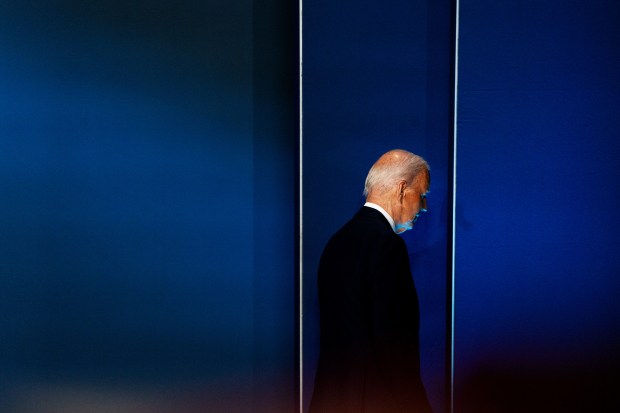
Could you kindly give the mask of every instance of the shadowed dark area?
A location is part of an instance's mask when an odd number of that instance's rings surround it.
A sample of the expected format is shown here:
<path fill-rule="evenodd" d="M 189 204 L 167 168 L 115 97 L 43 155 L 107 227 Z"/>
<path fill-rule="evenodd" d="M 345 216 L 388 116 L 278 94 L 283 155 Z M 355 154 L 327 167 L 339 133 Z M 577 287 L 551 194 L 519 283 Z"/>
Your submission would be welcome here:
<path fill-rule="evenodd" d="M 480 368 L 465 380 L 459 390 L 464 395 L 460 401 L 462 404 L 458 411 L 464 413 L 494 413 L 498 412 L 513 413 L 540 413 L 563 412 L 569 413 L 586 412 L 611 412 L 620 409 L 616 388 L 619 363 L 608 360 L 603 363 L 592 364 L 587 366 L 576 366 L 566 365 L 553 368 L 542 365 L 526 367 L 513 367 L 497 365 Z"/>

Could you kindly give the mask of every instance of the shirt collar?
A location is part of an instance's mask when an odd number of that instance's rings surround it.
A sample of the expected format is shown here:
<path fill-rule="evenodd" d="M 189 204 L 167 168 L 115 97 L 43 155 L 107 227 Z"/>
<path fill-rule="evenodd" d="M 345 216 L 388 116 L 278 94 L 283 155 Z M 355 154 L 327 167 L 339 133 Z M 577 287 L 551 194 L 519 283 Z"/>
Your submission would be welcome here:
<path fill-rule="evenodd" d="M 363 205 L 366 207 L 372 208 L 380 212 L 387 220 L 392 228 L 392 229 L 395 233 L 395 223 L 392 217 L 380 206 L 376 204 L 369 202 L 367 202 Z"/>

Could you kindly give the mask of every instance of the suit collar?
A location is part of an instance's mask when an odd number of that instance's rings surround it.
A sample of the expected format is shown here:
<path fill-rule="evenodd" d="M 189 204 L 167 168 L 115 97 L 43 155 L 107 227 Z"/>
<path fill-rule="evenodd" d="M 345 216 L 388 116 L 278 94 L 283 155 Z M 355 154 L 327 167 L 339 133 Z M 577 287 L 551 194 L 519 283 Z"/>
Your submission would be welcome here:
<path fill-rule="evenodd" d="M 374 209 L 381 213 L 388 222 L 391 227 L 394 232 L 395 230 L 395 223 L 393 219 L 387 212 L 386 210 L 379 205 L 370 202 L 366 202 L 363 207 L 366 207 Z"/>

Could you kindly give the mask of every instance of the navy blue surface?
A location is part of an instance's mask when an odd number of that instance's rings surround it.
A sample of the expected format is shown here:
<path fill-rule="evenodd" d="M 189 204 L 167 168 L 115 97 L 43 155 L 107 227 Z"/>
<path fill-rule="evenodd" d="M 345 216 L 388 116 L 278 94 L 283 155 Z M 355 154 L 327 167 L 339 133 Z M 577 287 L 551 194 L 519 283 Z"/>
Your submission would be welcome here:
<path fill-rule="evenodd" d="M 271 54 L 273 39 L 294 37 L 290 13 L 283 13 L 277 2 L 95 1 L 14 1 L 0 4 L 0 411 L 60 411 L 275 411 L 294 402 L 295 192 L 296 99 L 294 93 L 295 50 L 285 43 L 282 54 Z M 263 74 L 280 74 L 277 85 Z M 268 387 L 279 389 L 265 395 L 261 390 Z M 261 15 L 255 18 L 253 6 L 260 7 Z"/>
<path fill-rule="evenodd" d="M 465 1 L 461 2 L 459 56 L 458 139 L 455 318 L 455 412 L 538 411 L 607 411 L 613 389 L 611 375 L 618 367 L 620 308 L 618 304 L 620 261 L 620 226 L 619 145 L 620 113 L 620 7 L 616 1 Z"/>
<path fill-rule="evenodd" d="M 429 161 L 432 171 L 431 193 L 428 198 L 429 212 L 423 215 L 415 228 L 404 235 L 409 248 L 413 272 L 421 303 L 421 340 L 422 374 L 436 413 L 444 412 L 447 393 L 445 386 L 446 350 L 446 292 L 448 193 L 448 175 L 450 151 L 451 65 L 450 1 L 338 2 L 319 1 L 304 4 L 303 33 L 303 299 L 304 318 L 303 379 L 304 405 L 310 402 L 318 353 L 318 314 L 316 290 L 316 271 L 320 255 L 329 237 L 363 205 L 363 185 L 368 169 L 383 152 L 395 148 L 404 148 L 423 156 Z"/>

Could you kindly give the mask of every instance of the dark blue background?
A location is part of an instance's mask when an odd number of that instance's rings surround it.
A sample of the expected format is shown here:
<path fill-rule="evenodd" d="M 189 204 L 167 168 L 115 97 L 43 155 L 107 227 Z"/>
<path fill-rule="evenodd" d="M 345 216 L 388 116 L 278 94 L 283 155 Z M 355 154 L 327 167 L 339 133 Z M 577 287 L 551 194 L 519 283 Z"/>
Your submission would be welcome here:
<path fill-rule="evenodd" d="M 0 13 L 0 410 L 9 412 L 110 410 L 119 411 L 292 411 L 295 407 L 296 190 L 297 175 L 296 6 L 282 0 L 223 2 L 105 1 L 57 1 L 2 2 Z M 619 363 L 618 244 L 620 76 L 619 6 L 613 1 L 462 1 L 460 9 L 455 321 L 455 412 L 609 410 Z M 304 402 L 309 401 L 317 343 L 315 267 L 326 239 L 360 207 L 366 170 L 383 151 L 400 146 L 427 157 L 434 172 L 428 211 L 414 231 L 405 234 L 422 305 L 423 375 L 437 413 L 445 410 L 448 270 L 450 226 L 451 2 L 356 2 L 354 8 L 322 1 L 304 5 L 304 213 L 303 217 Z"/>
<path fill-rule="evenodd" d="M 432 170 L 431 193 L 428 198 L 429 212 L 423 215 L 414 230 L 403 235 L 408 244 L 413 272 L 421 304 L 421 345 L 423 378 L 436 413 L 446 412 L 446 341 L 448 224 L 450 209 L 449 167 L 451 135 L 451 59 L 452 55 L 451 20 L 451 3 L 447 1 L 378 1 L 348 2 L 313 1 L 304 3 L 303 20 L 303 250 L 303 396 L 306 407 L 311 399 L 318 349 L 318 316 L 316 284 L 316 272 L 320 255 L 329 237 L 363 205 L 363 186 L 367 171 L 381 154 L 393 148 L 407 149 L 427 158 Z"/>
<path fill-rule="evenodd" d="M 13 1 L 0 4 L 0 411 L 105 411 L 290 411 L 295 403 L 295 220 L 297 132 L 296 85 L 296 7 L 281 1 L 190 2 L 186 1 Z"/>
<path fill-rule="evenodd" d="M 465 1 L 460 2 L 460 19 L 457 148 L 455 335 L 455 412 L 487 412 L 614 411 L 618 409 L 616 391 L 620 334 L 619 280 L 620 180 L 618 131 L 620 127 L 620 7 L 617 1 Z"/>

